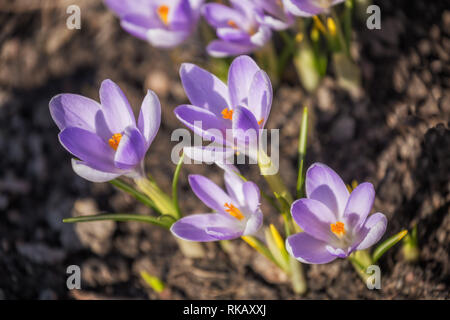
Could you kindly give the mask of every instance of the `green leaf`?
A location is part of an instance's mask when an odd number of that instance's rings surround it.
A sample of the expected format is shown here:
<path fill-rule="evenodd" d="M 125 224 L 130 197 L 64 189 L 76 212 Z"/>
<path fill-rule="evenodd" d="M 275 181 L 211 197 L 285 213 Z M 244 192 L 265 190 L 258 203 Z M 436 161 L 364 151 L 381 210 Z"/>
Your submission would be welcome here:
<path fill-rule="evenodd" d="M 158 217 L 153 217 L 144 215 L 136 214 L 128 214 L 117 213 L 113 214 L 104 214 L 74 217 L 63 219 L 63 223 L 73 223 L 88 222 L 110 220 L 122 222 L 129 221 L 134 221 L 147 223 L 159 226 L 164 228 L 169 229 L 174 222 L 176 222 L 174 218 L 168 215 L 162 215 Z"/>
<path fill-rule="evenodd" d="M 157 277 L 151 275 L 145 271 L 141 271 L 140 274 L 144 281 L 154 290 L 159 293 L 161 293 L 165 288 L 165 284 Z"/>
<path fill-rule="evenodd" d="M 179 207 L 178 196 L 178 185 L 179 177 L 184 158 L 184 152 L 183 152 L 180 158 L 175 171 L 172 184 L 172 199 L 178 218 L 181 218 L 181 212 Z"/>
<path fill-rule="evenodd" d="M 145 205 L 151 208 L 160 214 L 160 212 L 156 207 L 154 203 L 151 199 L 128 184 L 118 179 L 117 179 L 109 181 L 111 184 L 121 190 L 126 192 Z"/>
<path fill-rule="evenodd" d="M 372 255 L 372 259 L 373 263 L 376 263 L 383 254 L 392 247 L 399 242 L 402 238 L 406 236 L 408 232 L 407 230 L 404 230 L 389 238 L 379 245 L 374 251 Z"/>
<path fill-rule="evenodd" d="M 273 256 L 269 249 L 264 245 L 264 243 L 255 237 L 251 236 L 241 236 L 242 239 L 253 248 L 257 251 L 263 255 L 269 260 L 276 264 L 276 265 L 282 269 L 284 269 L 283 268 Z"/>
<path fill-rule="evenodd" d="M 300 198 L 304 196 L 304 176 L 305 178 L 304 171 L 304 162 L 306 154 L 307 139 L 308 121 L 308 111 L 307 107 L 304 107 L 302 117 L 300 130 L 299 137 L 298 149 L 299 161 L 298 173 L 297 184 L 297 198 Z"/>

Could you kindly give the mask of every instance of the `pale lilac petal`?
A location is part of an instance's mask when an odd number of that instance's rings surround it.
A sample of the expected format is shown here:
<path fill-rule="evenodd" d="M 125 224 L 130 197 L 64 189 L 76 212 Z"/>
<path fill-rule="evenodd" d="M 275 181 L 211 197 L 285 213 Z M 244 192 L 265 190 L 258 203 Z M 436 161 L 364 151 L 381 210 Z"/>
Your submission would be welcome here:
<path fill-rule="evenodd" d="M 228 27 L 221 27 L 223 28 L 218 28 L 216 31 L 218 37 L 223 40 L 228 41 L 237 41 L 235 42 L 242 41 L 247 41 L 248 43 L 249 35 L 245 30 L 232 28 Z"/>
<path fill-rule="evenodd" d="M 245 182 L 239 175 L 230 171 L 226 171 L 224 175 L 225 186 L 228 194 L 229 194 L 231 198 L 235 201 L 241 206 L 245 206 L 245 198 L 244 191 L 243 187 Z M 238 170 L 237 167 L 236 170 Z"/>
<path fill-rule="evenodd" d="M 349 192 L 341 178 L 332 169 L 325 165 L 320 163 L 315 163 L 310 166 L 306 174 L 306 179 L 305 183 L 306 187 L 306 193 L 308 198 L 318 200 L 327 206 L 334 214 L 337 220 L 341 219 L 348 201 L 349 196 Z"/>
<path fill-rule="evenodd" d="M 197 134 L 205 138 L 218 143 L 219 144 L 226 144 L 226 127 L 224 127 L 224 122 L 220 119 L 212 112 L 202 108 L 190 105 L 182 105 L 175 108 L 174 112 L 177 118 L 185 125 L 192 130 Z"/>
<path fill-rule="evenodd" d="M 170 231 L 176 236 L 182 239 L 186 240 L 203 242 L 206 241 L 224 240 L 218 238 L 218 231 L 213 229 L 207 230 L 210 228 L 224 228 L 235 232 L 239 232 L 239 228 L 236 228 L 236 223 L 228 217 L 222 214 L 196 214 L 188 216 L 182 218 L 173 224 Z M 241 235 L 242 231 L 240 231 Z"/>
<path fill-rule="evenodd" d="M 189 183 L 192 190 L 201 201 L 210 208 L 218 212 L 228 216 L 228 212 L 226 214 L 224 205 L 227 203 L 232 204 L 232 199 L 218 186 L 214 182 L 207 178 L 203 176 L 199 175 L 189 175 Z"/>
<path fill-rule="evenodd" d="M 387 219 L 384 214 L 378 212 L 369 216 L 360 232 L 364 232 L 367 233 L 363 240 L 359 244 L 356 248 L 356 250 L 362 250 L 366 249 L 370 247 L 379 241 L 384 234 L 386 230 L 387 224 Z"/>
<path fill-rule="evenodd" d="M 213 40 L 207 47 L 207 51 L 209 55 L 219 58 L 239 55 L 242 54 L 249 54 L 257 48 L 251 44 L 237 43 L 220 40 Z"/>
<path fill-rule="evenodd" d="M 178 45 L 185 41 L 190 35 L 191 31 L 189 30 L 169 30 L 162 28 L 152 28 L 148 30 L 146 35 L 149 42 L 156 47 L 167 48 L 173 47 Z"/>
<path fill-rule="evenodd" d="M 102 82 L 100 89 L 100 98 L 104 115 L 107 123 L 110 129 L 113 133 L 121 133 L 129 126 L 136 126 L 134 114 L 128 101 L 124 94 L 117 84 L 108 79 Z"/>
<path fill-rule="evenodd" d="M 250 42 L 253 44 L 258 47 L 263 47 L 270 39 L 272 35 L 271 29 L 269 27 L 261 25 L 258 29 L 257 32 L 250 37 Z"/>
<path fill-rule="evenodd" d="M 245 132 L 249 132 L 249 137 L 257 137 L 259 133 L 259 126 L 257 121 L 252 111 L 245 107 L 238 106 L 234 109 L 232 121 L 232 125 L 233 131 L 240 130 L 245 133 Z M 236 139 L 243 141 L 250 139 L 248 138 L 242 137 L 239 133 Z"/>
<path fill-rule="evenodd" d="M 316 200 L 303 198 L 295 201 L 291 207 L 291 213 L 294 220 L 305 232 L 320 240 L 328 242 L 334 238 L 329 225 L 336 223 L 335 216 L 329 209 L 329 208 L 322 203 Z"/>
<path fill-rule="evenodd" d="M 286 240 L 286 250 L 294 257 L 298 260 L 303 263 L 314 264 L 321 264 L 328 263 L 336 259 L 336 256 L 330 254 L 328 250 L 326 249 L 327 243 L 317 239 L 303 232 L 289 236 Z"/>
<path fill-rule="evenodd" d="M 92 167 L 101 171 L 114 172 L 116 169 L 113 161 L 114 155 L 114 151 L 111 147 L 107 145 L 105 141 L 95 134 L 89 131 L 79 128 L 73 127 L 69 127 L 60 132 L 59 137 L 60 143 L 72 154 L 76 157 L 88 163 Z"/>
<path fill-rule="evenodd" d="M 257 185 L 250 181 L 248 181 L 243 184 L 243 191 L 246 204 L 246 207 L 250 209 L 253 212 L 257 211 L 260 205 L 260 191 Z"/>
<path fill-rule="evenodd" d="M 93 168 L 86 163 L 78 160 L 72 159 L 71 164 L 72 162 L 72 167 L 75 173 L 81 177 L 89 181 L 98 183 L 102 182 L 106 182 L 115 179 L 121 175 L 121 173 L 116 173 L 101 171 Z"/>
<path fill-rule="evenodd" d="M 263 215 L 260 209 L 257 209 L 249 218 L 247 221 L 243 235 L 252 235 L 256 234 L 259 229 L 261 228 L 263 221 Z"/>
<path fill-rule="evenodd" d="M 74 94 L 60 94 L 53 97 L 49 103 L 50 113 L 53 119 L 60 130 L 70 127 L 77 127 L 95 133 L 104 138 L 108 137 L 111 135 L 104 118 L 100 104 L 93 100 L 83 96 Z"/>
<path fill-rule="evenodd" d="M 350 195 L 347 205 L 344 212 L 344 219 L 356 230 L 360 229 L 364 223 L 372 208 L 374 202 L 375 196 L 375 192 L 374 188 L 372 184 L 367 182 L 359 185 L 354 189 Z"/>
<path fill-rule="evenodd" d="M 271 84 L 270 80 L 268 76 L 263 70 L 256 71 L 256 73 L 251 84 L 249 92 L 248 103 L 248 107 L 253 113 L 255 117 L 258 122 L 262 121 L 259 127 L 263 128 L 269 116 L 272 103 L 273 93 Z"/>
<path fill-rule="evenodd" d="M 192 105 L 204 108 L 210 111 L 220 118 L 221 116 L 221 111 L 229 107 L 228 96 L 228 88 L 223 82 L 214 75 L 207 71 L 192 64 L 187 63 L 183 63 L 180 69 L 180 77 L 186 93 Z"/>
<path fill-rule="evenodd" d="M 132 13 L 149 13 L 152 8 L 148 0 L 134 0 L 130 1 L 118 0 L 105 0 L 105 4 L 120 17 L 127 14 Z"/>
<path fill-rule="evenodd" d="M 231 167 L 235 167 L 230 163 L 232 163 L 235 151 L 233 149 L 222 146 L 216 147 L 204 146 L 206 147 L 184 147 L 183 151 L 187 157 L 199 163 L 203 163 L 210 164 L 214 163 L 226 171 L 233 171 L 228 168 Z"/>
<path fill-rule="evenodd" d="M 243 233 L 242 229 L 238 229 L 229 227 L 207 227 L 205 231 L 207 231 L 205 232 L 218 240 L 230 240 L 238 238 L 243 235 Z"/>
<path fill-rule="evenodd" d="M 140 114 L 138 120 L 138 128 L 145 140 L 146 150 L 150 146 L 159 129 L 161 120 L 161 108 L 159 100 L 156 94 L 152 91 L 148 90 L 147 94 L 144 99 L 141 106 Z"/>
<path fill-rule="evenodd" d="M 121 22 L 121 27 L 126 31 L 135 37 L 139 38 L 139 39 L 147 41 L 147 31 L 151 28 L 162 27 L 162 23 L 156 18 L 152 18 L 151 16 L 138 13 L 131 13 L 122 17 Z"/>
<path fill-rule="evenodd" d="M 115 154 L 114 162 L 116 166 L 121 169 L 126 170 L 132 169 L 140 163 L 144 157 L 147 150 L 146 148 L 145 141 L 139 130 L 136 128 L 131 126 L 126 128 L 120 141 L 119 145 Z"/>
<path fill-rule="evenodd" d="M 237 11 L 231 8 L 221 4 L 214 3 L 204 4 L 203 9 L 203 14 L 208 23 L 212 26 L 216 28 L 227 27 L 229 26 L 229 21 L 233 21 L 234 23 L 238 24 L 242 22 L 245 17 Z"/>
<path fill-rule="evenodd" d="M 232 108 L 234 108 L 241 104 L 248 105 L 248 99 L 250 87 L 256 74 L 260 69 L 253 59 L 248 56 L 240 56 L 233 60 L 232 64 L 230 66 L 228 76 L 228 84 L 230 101 L 232 105 Z"/>

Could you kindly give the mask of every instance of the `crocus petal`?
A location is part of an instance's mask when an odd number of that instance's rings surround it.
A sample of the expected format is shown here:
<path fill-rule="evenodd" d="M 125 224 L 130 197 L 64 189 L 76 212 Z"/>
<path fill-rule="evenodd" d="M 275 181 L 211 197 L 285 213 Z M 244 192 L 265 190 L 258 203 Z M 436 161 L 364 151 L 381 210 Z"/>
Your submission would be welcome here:
<path fill-rule="evenodd" d="M 207 47 L 207 51 L 209 55 L 219 58 L 224 57 L 234 56 L 242 54 L 246 54 L 250 53 L 255 50 L 255 46 L 251 44 L 236 43 L 220 40 L 212 40 Z"/>
<path fill-rule="evenodd" d="M 243 235 L 243 231 L 240 229 L 233 228 L 229 227 L 207 227 L 205 231 L 206 231 L 206 233 L 212 236 L 218 240 L 230 240 L 238 238 Z"/>
<path fill-rule="evenodd" d="M 320 163 L 316 163 L 311 165 L 306 174 L 306 192 L 308 198 L 318 200 L 327 206 L 335 215 L 337 220 L 341 219 L 348 201 L 349 193 L 343 181 L 332 169 L 325 165 Z"/>
<path fill-rule="evenodd" d="M 100 89 L 100 98 L 106 121 L 110 129 L 114 133 L 122 133 L 127 126 L 136 126 L 134 114 L 127 99 L 119 86 L 112 81 L 108 79 L 102 82 Z"/>
<path fill-rule="evenodd" d="M 147 150 L 159 130 L 161 119 L 161 108 L 160 103 L 158 98 L 154 92 L 149 89 L 144 99 L 141 106 L 140 114 L 138 120 L 138 128 L 142 135 L 145 140 L 145 146 Z"/>
<path fill-rule="evenodd" d="M 243 184 L 243 193 L 247 208 L 248 208 L 253 212 L 257 211 L 260 205 L 260 191 L 257 185 L 250 181 L 248 181 Z"/>
<path fill-rule="evenodd" d="M 378 212 L 369 216 L 360 232 L 365 232 L 367 233 L 363 240 L 359 244 L 355 250 L 362 250 L 366 249 L 370 247 L 379 241 L 385 232 L 387 225 L 387 219 L 384 214 Z"/>
<path fill-rule="evenodd" d="M 259 229 L 261 228 L 263 220 L 263 215 L 260 209 L 257 209 L 249 218 L 247 221 L 243 235 L 252 235 L 256 234 Z"/>
<path fill-rule="evenodd" d="M 233 200 L 237 202 L 241 206 L 245 206 L 245 198 L 243 188 L 243 186 L 245 182 L 239 175 L 230 171 L 226 171 L 224 175 L 225 186 L 227 191 L 227 192 Z"/>
<path fill-rule="evenodd" d="M 123 170 L 127 170 L 132 169 L 138 165 L 142 160 L 147 150 L 146 148 L 145 141 L 143 137 L 138 129 L 132 126 L 125 129 L 114 157 L 114 162 L 117 167 Z"/>
<path fill-rule="evenodd" d="M 258 29 L 257 32 L 250 37 L 250 42 L 256 46 L 261 47 L 263 47 L 266 43 L 271 38 L 272 32 L 270 28 L 266 26 L 261 25 Z"/>
<path fill-rule="evenodd" d="M 221 117 L 221 111 L 229 106 L 228 97 L 228 88 L 223 82 L 214 75 L 207 71 L 192 64 L 187 63 L 183 63 L 180 69 L 180 77 L 186 93 L 192 105 L 198 106 L 207 109 L 219 117 Z"/>
<path fill-rule="evenodd" d="M 209 241 L 224 240 L 218 238 L 219 234 L 218 229 L 214 229 L 214 228 L 225 228 L 238 233 L 233 220 L 222 214 L 196 214 L 188 216 L 182 218 L 173 224 L 170 231 L 176 236 L 182 239 L 186 240 L 204 242 Z M 208 228 L 212 228 L 208 233 L 207 230 Z M 222 229 L 222 234 L 225 231 Z"/>
<path fill-rule="evenodd" d="M 221 4 L 214 3 L 204 4 L 203 9 L 203 14 L 208 23 L 212 26 L 216 28 L 224 27 L 229 26 L 229 21 L 233 21 L 235 23 L 241 23 L 244 17 L 237 11 L 231 8 Z"/>
<path fill-rule="evenodd" d="M 146 35 L 149 42 L 156 47 L 167 48 L 173 47 L 178 45 L 185 41 L 190 35 L 190 30 L 177 30 L 177 31 L 160 28 L 152 28 L 148 30 Z"/>
<path fill-rule="evenodd" d="M 350 195 L 347 205 L 344 212 L 344 217 L 346 221 L 348 221 L 355 230 L 359 230 L 361 228 L 370 212 L 374 202 L 375 196 L 375 192 L 374 188 L 372 184 L 367 182 L 359 185 L 354 189 Z"/>
<path fill-rule="evenodd" d="M 224 147 L 223 146 L 215 147 L 206 146 L 204 147 L 184 147 L 183 150 L 186 156 L 195 161 L 202 163 L 210 164 L 214 163 L 226 171 L 228 171 L 233 167 L 232 162 L 235 151 L 233 149 Z"/>
<path fill-rule="evenodd" d="M 314 264 L 321 264 L 328 263 L 336 259 L 336 256 L 330 254 L 328 250 L 326 249 L 327 243 L 319 240 L 303 232 L 289 236 L 286 240 L 286 248 L 289 253 L 298 260 L 303 263 Z"/>
<path fill-rule="evenodd" d="M 303 198 L 295 201 L 291 207 L 291 213 L 294 220 L 305 232 L 320 240 L 328 242 L 333 238 L 330 227 L 331 224 L 336 222 L 334 214 L 329 209 L 329 208 L 322 203 L 316 200 Z"/>
<path fill-rule="evenodd" d="M 225 144 L 226 134 L 226 127 L 224 127 L 224 122 L 220 119 L 213 113 L 205 109 L 198 107 L 190 105 L 182 105 L 175 108 L 174 112 L 177 118 L 185 125 L 192 130 L 197 134 L 205 138 L 218 143 L 219 144 Z"/>
<path fill-rule="evenodd" d="M 151 27 L 161 26 L 161 23 L 156 19 L 151 19 L 151 16 L 146 15 L 138 13 L 130 13 L 123 16 L 121 20 L 121 25 L 123 29 L 132 35 L 142 40 L 147 40 L 147 32 Z"/>
<path fill-rule="evenodd" d="M 218 186 L 214 182 L 207 178 L 203 176 L 199 175 L 189 175 L 189 183 L 192 190 L 196 195 L 205 205 L 214 210 L 228 216 L 224 209 L 225 203 L 233 204 L 232 199 Z"/>
<path fill-rule="evenodd" d="M 245 107 L 241 107 L 239 106 L 234 109 L 232 121 L 233 136 L 238 142 L 238 144 L 249 145 L 254 148 L 257 148 L 257 140 L 259 133 L 259 125 L 255 117 L 251 111 Z"/>
<path fill-rule="evenodd" d="M 255 75 L 260 69 L 253 59 L 247 56 L 240 56 L 233 60 L 233 61 L 229 68 L 228 79 L 229 96 L 231 101 L 232 108 L 242 104 L 247 105 L 248 103 L 247 99 L 249 94 L 249 90 L 252 83 Z"/>
<path fill-rule="evenodd" d="M 102 182 L 106 182 L 114 179 L 120 176 L 122 173 L 116 173 L 101 171 L 93 168 L 86 163 L 78 160 L 72 159 L 71 164 L 72 162 L 72 167 L 75 173 L 81 177 L 89 181 L 98 183 Z"/>
<path fill-rule="evenodd" d="M 259 127 L 263 128 L 266 122 L 269 115 L 272 102 L 273 94 L 272 88 L 270 80 L 268 76 L 263 70 L 256 71 L 256 73 L 251 84 L 249 92 L 248 103 L 248 107 L 253 113 L 257 121 L 263 121 Z"/>
<path fill-rule="evenodd" d="M 77 127 L 97 134 L 104 138 L 108 137 L 111 135 L 102 112 L 100 104 L 93 100 L 80 95 L 72 94 L 59 94 L 52 98 L 49 104 L 50 112 L 53 119 L 60 130 L 70 127 Z"/>
<path fill-rule="evenodd" d="M 135 0 L 131 1 L 117 0 L 105 0 L 105 4 L 120 17 L 126 14 L 133 13 L 146 13 L 150 12 L 151 7 L 148 0 Z"/>
<path fill-rule="evenodd" d="M 91 167 L 101 171 L 114 172 L 116 169 L 113 162 L 114 154 L 114 150 L 107 145 L 105 141 L 95 134 L 89 131 L 80 128 L 70 127 L 63 130 L 59 135 L 59 139 L 62 145 L 72 154 L 76 157 L 88 163 Z"/>
<path fill-rule="evenodd" d="M 247 41 L 248 43 L 249 35 L 245 30 L 244 30 L 227 27 L 221 27 L 223 28 L 218 28 L 216 31 L 218 37 L 223 40 L 226 41 L 237 41 L 235 42 L 242 41 Z"/>

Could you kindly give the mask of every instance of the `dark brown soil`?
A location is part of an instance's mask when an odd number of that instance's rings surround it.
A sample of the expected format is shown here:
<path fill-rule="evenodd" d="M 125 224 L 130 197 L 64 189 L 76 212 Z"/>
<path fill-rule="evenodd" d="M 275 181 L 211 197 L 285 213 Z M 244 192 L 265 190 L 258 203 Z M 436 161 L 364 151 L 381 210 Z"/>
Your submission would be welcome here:
<path fill-rule="evenodd" d="M 201 38 L 197 36 L 181 48 L 171 51 L 158 50 L 122 31 L 116 18 L 98 1 L 81 0 L 82 30 L 68 30 L 65 25 L 67 1 L 18 1 L 0 1 L 0 177 L 0 299 L 84 299 L 121 298 L 144 299 L 297 299 L 282 274 L 240 240 L 233 241 L 227 255 L 216 243 L 206 244 L 208 258 L 201 260 L 184 259 L 170 234 L 156 227 L 134 223 L 110 222 L 74 225 L 62 224 L 62 218 L 78 214 L 92 214 L 99 211 L 149 213 L 147 209 L 107 184 L 94 184 L 83 180 L 72 172 L 69 155 L 57 142 L 57 129 L 49 116 L 48 103 L 53 95 L 63 92 L 79 93 L 98 100 L 98 88 L 103 79 L 110 78 L 120 84 L 136 111 L 148 87 L 158 92 L 163 108 L 163 119 L 160 131 L 148 154 L 147 168 L 166 191 L 170 191 L 170 180 L 175 167 L 170 160 L 170 133 L 181 125 L 173 115 L 172 108 L 187 101 L 177 74 L 180 62 L 187 61 L 206 66 L 207 58 Z M 382 31 L 370 31 L 362 24 L 355 28 L 355 53 L 363 74 L 363 98 L 353 97 L 337 87 L 331 70 L 314 96 L 307 94 L 290 71 L 285 74 L 283 84 L 276 91 L 268 128 L 281 128 L 281 174 L 293 191 L 296 180 L 296 149 L 301 107 L 306 104 L 311 107 L 312 123 L 309 139 L 307 162 L 321 161 L 333 167 L 345 180 L 370 181 L 376 186 L 375 210 L 385 213 L 389 219 L 386 237 L 417 224 L 420 248 L 420 260 L 416 265 L 405 262 L 398 246 L 380 259 L 382 274 L 382 290 L 367 290 L 347 261 L 339 260 L 327 265 L 305 266 L 309 288 L 306 299 L 448 299 L 450 283 L 449 245 L 450 241 L 450 132 L 449 128 L 450 112 L 450 14 L 447 1 L 378 1 L 382 14 Z M 191 165 L 184 167 L 181 177 L 181 206 L 185 213 L 202 212 L 205 208 L 189 189 L 186 179 L 188 173 L 201 173 L 221 183 L 221 171 L 212 166 Z M 66 267 L 73 264 L 80 265 L 82 274 L 82 291 L 69 291 L 66 287 Z M 168 289 L 160 295 L 145 285 L 138 274 L 142 269 L 162 278 Z M 267 221 L 278 222 L 276 213 L 264 202 L 263 208 Z M 256 168 L 247 166 L 250 176 L 263 187 L 264 183 Z"/>

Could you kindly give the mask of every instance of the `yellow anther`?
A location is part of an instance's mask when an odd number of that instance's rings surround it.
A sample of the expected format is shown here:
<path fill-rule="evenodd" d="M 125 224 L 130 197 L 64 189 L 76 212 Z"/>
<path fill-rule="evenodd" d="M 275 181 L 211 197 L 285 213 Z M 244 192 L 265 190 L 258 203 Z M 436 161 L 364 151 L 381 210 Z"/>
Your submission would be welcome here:
<path fill-rule="evenodd" d="M 338 221 L 336 224 L 330 224 L 331 231 L 339 237 L 344 236 L 346 232 L 345 230 L 345 226 L 343 222 Z"/>
<path fill-rule="evenodd" d="M 257 122 L 260 127 L 264 121 L 264 118 L 262 118 Z"/>
<path fill-rule="evenodd" d="M 169 7 L 166 5 L 162 5 L 157 8 L 157 13 L 162 22 L 166 25 L 168 25 L 168 23 Z"/>
<path fill-rule="evenodd" d="M 334 21 L 331 17 L 328 17 L 327 22 L 327 27 L 329 32 L 331 36 L 335 36 L 336 34 L 336 25 Z"/>
<path fill-rule="evenodd" d="M 122 134 L 118 133 L 114 134 L 113 134 L 111 138 L 108 141 L 109 146 L 115 150 L 117 150 L 118 147 L 122 137 Z"/>
<path fill-rule="evenodd" d="M 227 108 L 226 108 L 224 109 L 223 109 L 221 113 L 224 119 L 227 119 L 232 120 L 233 110 L 231 110 Z"/>
<path fill-rule="evenodd" d="M 349 192 L 351 193 L 358 185 L 357 181 L 356 180 L 352 180 L 351 184 L 347 184 L 346 186 Z"/>
<path fill-rule="evenodd" d="M 224 204 L 225 210 L 225 211 L 235 218 L 239 220 L 245 219 L 244 218 L 244 216 L 239 209 L 234 206 L 233 204 L 226 203 Z"/>
<path fill-rule="evenodd" d="M 298 43 L 302 42 L 304 38 L 304 34 L 300 32 L 298 33 L 297 33 L 295 37 L 295 41 Z"/>

